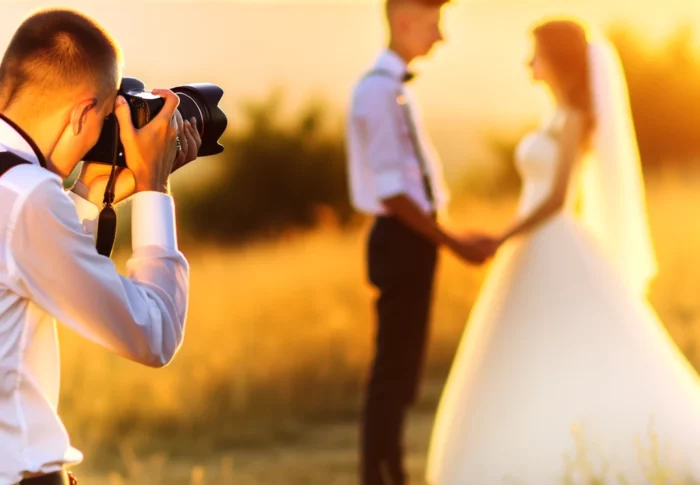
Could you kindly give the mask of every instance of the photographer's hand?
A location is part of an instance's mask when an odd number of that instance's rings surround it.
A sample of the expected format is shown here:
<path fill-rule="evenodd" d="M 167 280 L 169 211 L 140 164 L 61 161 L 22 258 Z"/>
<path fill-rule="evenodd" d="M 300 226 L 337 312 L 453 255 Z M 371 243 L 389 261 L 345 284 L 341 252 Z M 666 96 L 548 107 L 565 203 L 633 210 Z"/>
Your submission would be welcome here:
<path fill-rule="evenodd" d="M 189 120 L 183 120 L 182 116 L 179 111 L 175 111 L 175 118 L 178 128 L 178 133 L 181 143 L 181 149 L 177 153 L 175 162 L 173 168 L 173 172 L 196 159 L 202 143 L 201 137 L 196 127 L 196 120 L 194 117 Z"/>
<path fill-rule="evenodd" d="M 150 122 L 140 129 L 136 129 L 133 125 L 130 110 L 124 98 L 119 96 L 116 103 L 115 112 L 120 128 L 120 138 L 124 148 L 126 163 L 133 174 L 135 183 L 135 192 L 148 191 L 154 191 L 168 193 L 168 181 L 175 161 L 177 149 L 176 145 L 177 127 L 174 115 L 179 104 L 179 99 L 171 90 L 152 90 L 153 94 L 159 95 L 165 99 L 165 104 L 158 114 Z"/>

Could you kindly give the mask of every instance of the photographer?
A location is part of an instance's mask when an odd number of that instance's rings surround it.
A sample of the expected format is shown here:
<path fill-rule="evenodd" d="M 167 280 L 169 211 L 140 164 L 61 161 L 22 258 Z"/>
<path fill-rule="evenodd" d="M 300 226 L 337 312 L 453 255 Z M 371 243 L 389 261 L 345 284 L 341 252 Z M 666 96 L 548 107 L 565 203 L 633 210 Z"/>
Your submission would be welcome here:
<path fill-rule="evenodd" d="M 140 130 L 134 128 L 126 101 L 117 95 L 121 79 L 121 55 L 115 41 L 91 19 L 70 10 L 44 10 L 29 17 L 17 30 L 0 64 L 0 485 L 64 485 L 75 482 L 66 469 L 82 460 L 82 454 L 71 446 L 67 433 L 57 413 L 60 367 L 55 319 L 87 338 L 124 357 L 152 367 L 162 367 L 172 360 L 182 341 L 188 302 L 189 267 L 177 244 L 173 199 L 169 194 L 169 176 L 174 169 L 196 158 L 201 141 L 195 129 L 178 114 L 179 97 L 167 90 L 153 91 L 166 102 L 159 114 Z M 115 202 L 133 195 L 133 253 L 127 265 L 129 277 L 119 276 L 112 261 L 96 251 L 94 237 L 97 219 L 111 166 L 86 162 L 72 191 L 64 191 L 62 183 L 99 138 L 105 118 L 114 111 L 118 120 L 128 168 L 118 171 Z"/>

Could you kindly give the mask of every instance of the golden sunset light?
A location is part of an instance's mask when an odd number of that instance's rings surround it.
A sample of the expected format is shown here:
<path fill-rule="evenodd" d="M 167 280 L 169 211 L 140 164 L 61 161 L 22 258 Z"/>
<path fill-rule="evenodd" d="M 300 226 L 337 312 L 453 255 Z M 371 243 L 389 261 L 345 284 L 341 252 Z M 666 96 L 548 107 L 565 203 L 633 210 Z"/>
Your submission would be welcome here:
<path fill-rule="evenodd" d="M 84 485 L 501 485 L 501 478 L 526 485 L 700 484 L 700 156 L 700 0 L 453 0 L 440 9 L 436 0 L 0 0 L 0 229 L 0 485 L 68 485 L 67 469 Z M 118 52 L 103 30 L 70 11 L 29 17 L 47 7 L 75 9 L 99 23 L 122 47 L 124 76 L 141 80 L 147 91 L 202 82 L 213 86 L 174 94 L 115 93 Z M 114 253 L 99 250 L 113 201 L 118 219 Z M 109 195 L 110 160 L 118 160 L 113 194 Z M 129 107 L 146 126 L 128 126 Z"/>

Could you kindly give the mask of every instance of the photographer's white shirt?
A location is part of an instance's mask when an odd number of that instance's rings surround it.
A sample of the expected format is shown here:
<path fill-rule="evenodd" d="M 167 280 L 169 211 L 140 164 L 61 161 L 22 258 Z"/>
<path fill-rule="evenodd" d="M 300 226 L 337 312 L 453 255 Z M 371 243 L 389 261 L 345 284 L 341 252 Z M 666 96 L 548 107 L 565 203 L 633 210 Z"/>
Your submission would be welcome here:
<path fill-rule="evenodd" d="M 385 50 L 380 55 L 371 69 L 384 71 L 387 75 L 374 75 L 362 78 L 354 89 L 347 124 L 347 151 L 351 201 L 358 211 L 370 214 L 387 214 L 382 200 L 401 194 L 410 198 L 426 213 L 444 209 L 450 197 L 444 177 L 441 161 L 425 130 L 420 109 L 409 88 L 402 83 L 402 78 L 407 71 L 407 64 L 393 51 Z M 401 106 L 396 100 L 400 95 L 406 100 L 413 117 L 417 139 L 424 155 L 435 200 L 435 208 L 431 206 L 426 194 L 419 162 L 411 138 L 407 120 Z"/>
<path fill-rule="evenodd" d="M 10 122 L 0 119 L 0 152 L 9 151 L 32 163 L 14 167 L 0 177 L 0 485 L 13 485 L 32 474 L 49 473 L 82 461 L 82 454 L 71 446 L 68 434 L 57 414 L 60 363 L 55 319 L 87 338 L 126 358 L 151 366 L 163 366 L 171 360 L 182 342 L 188 303 L 189 267 L 177 244 L 173 199 L 169 195 L 153 192 L 142 192 L 133 196 L 133 252 L 128 264 L 128 277 L 120 276 L 111 260 L 97 253 L 93 240 L 99 208 L 65 189 L 60 178 L 43 167 L 43 156 L 30 139 Z M 76 396 L 86 400 L 91 396 Z"/>

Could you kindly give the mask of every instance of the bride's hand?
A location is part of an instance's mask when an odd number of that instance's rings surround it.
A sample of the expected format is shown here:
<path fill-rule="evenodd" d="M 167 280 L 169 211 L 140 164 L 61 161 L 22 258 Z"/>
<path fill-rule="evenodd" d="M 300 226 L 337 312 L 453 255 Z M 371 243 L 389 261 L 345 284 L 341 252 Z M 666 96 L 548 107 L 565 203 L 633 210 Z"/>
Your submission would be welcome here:
<path fill-rule="evenodd" d="M 504 239 L 499 237 L 486 235 L 480 235 L 475 237 L 476 244 L 481 248 L 487 259 L 491 258 L 497 251 L 504 241 Z"/>
<path fill-rule="evenodd" d="M 484 263 L 488 256 L 484 248 L 479 237 L 471 234 L 466 234 L 453 239 L 453 243 L 449 246 L 455 254 L 466 263 L 475 264 L 479 265 Z"/>
<path fill-rule="evenodd" d="M 487 261 L 492 258 L 500 246 L 504 241 L 502 238 L 484 234 L 476 234 L 472 233 L 464 235 L 461 239 L 461 241 L 467 251 L 461 255 L 465 259 L 471 262 L 480 264 Z"/>

